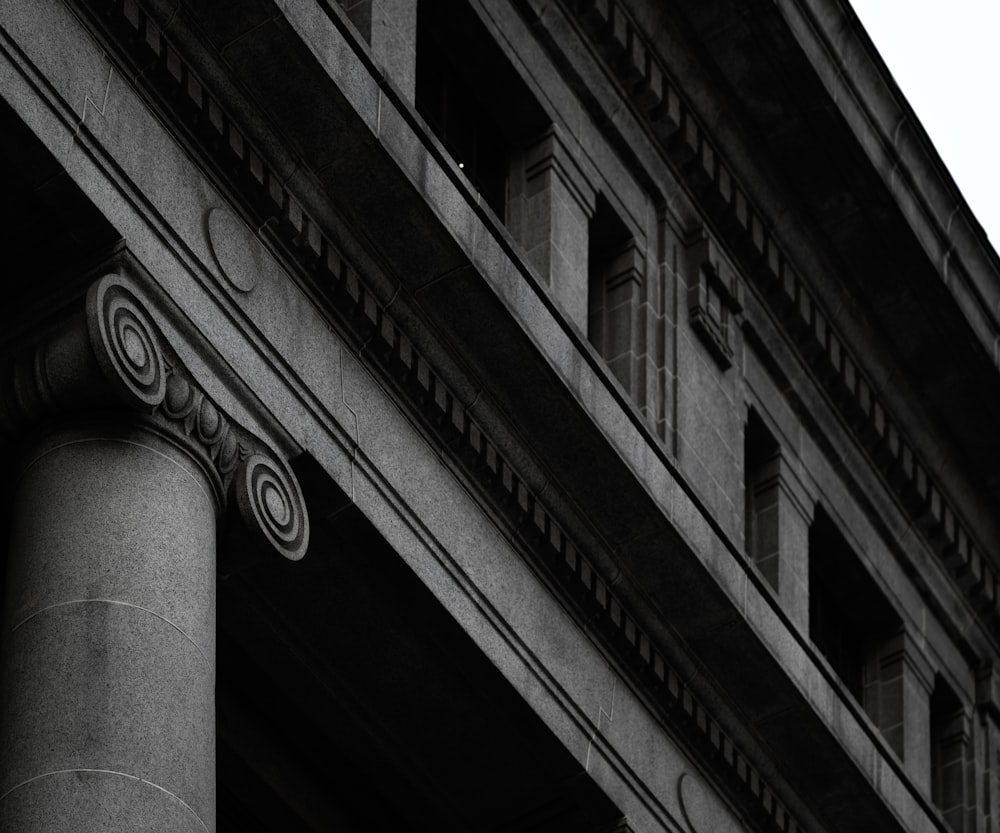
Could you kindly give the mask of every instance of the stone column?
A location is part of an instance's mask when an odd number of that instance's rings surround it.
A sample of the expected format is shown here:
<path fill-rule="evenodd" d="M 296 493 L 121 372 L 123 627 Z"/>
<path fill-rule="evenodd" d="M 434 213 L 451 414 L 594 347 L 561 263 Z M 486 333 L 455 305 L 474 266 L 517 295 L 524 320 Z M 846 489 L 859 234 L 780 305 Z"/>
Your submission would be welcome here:
<path fill-rule="evenodd" d="M 55 431 L 35 445 L 21 475 L 15 503 L 4 617 L 3 683 L 4 703 L 0 747 L 4 750 L 2 819 L 4 831 L 97 831 L 103 819 L 111 830 L 204 831 L 214 829 L 215 519 L 218 507 L 207 477 L 185 452 L 147 430 L 96 425 Z"/>
<path fill-rule="evenodd" d="M 0 421 L 8 436 L 27 437 L 14 503 L 3 625 L 0 743 L 0 831 L 20 832 L 215 831 L 215 595 L 217 522 L 229 503 L 239 515 L 245 544 L 266 544 L 292 559 L 302 556 L 309 536 L 301 494 L 289 470 L 260 441 L 231 422 L 191 379 L 156 327 L 143 299 L 128 281 L 110 275 L 91 287 L 85 310 L 16 362 L 3 390 Z"/>

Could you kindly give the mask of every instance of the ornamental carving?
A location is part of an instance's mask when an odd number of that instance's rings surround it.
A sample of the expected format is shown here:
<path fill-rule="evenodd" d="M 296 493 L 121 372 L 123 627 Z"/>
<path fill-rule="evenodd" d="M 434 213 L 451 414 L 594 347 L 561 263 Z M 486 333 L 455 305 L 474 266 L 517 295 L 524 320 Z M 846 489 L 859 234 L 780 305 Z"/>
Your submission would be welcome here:
<path fill-rule="evenodd" d="M 242 460 L 232 485 L 231 495 L 247 528 L 260 544 L 268 546 L 289 559 L 296 560 L 304 553 L 308 540 L 307 520 L 302 497 L 297 482 L 288 470 L 275 464 L 275 458 L 255 453 Z"/>
<path fill-rule="evenodd" d="M 86 303 L 88 333 L 95 358 L 104 376 L 124 401 L 140 406 L 154 407 L 163 400 L 166 388 L 166 367 L 160 344 L 162 339 L 151 318 L 128 287 L 108 276 L 96 282 L 88 292 Z"/>
<path fill-rule="evenodd" d="M 220 510 L 229 507 L 238 514 L 250 539 L 294 561 L 304 556 L 309 536 L 308 518 L 300 486 L 287 464 L 269 445 L 236 423 L 200 387 L 156 325 L 148 302 L 126 278 L 112 273 L 95 282 L 88 292 L 83 310 L 71 315 L 43 341 L 17 355 L 4 364 L 0 381 L 0 436 L 11 442 L 47 420 L 90 411 L 127 410 L 140 424 L 171 439 L 199 462 L 212 484 Z"/>
<path fill-rule="evenodd" d="M 732 366 L 735 347 L 736 319 L 743 309 L 742 286 L 736 273 L 721 254 L 713 241 L 706 235 L 689 249 L 690 265 L 688 283 L 688 309 L 691 326 L 700 337 L 723 371 Z"/>
<path fill-rule="evenodd" d="M 229 421 L 210 400 L 175 367 L 167 363 L 166 370 L 166 390 L 161 402 L 157 405 L 157 412 L 173 423 L 184 435 L 200 445 L 214 465 L 219 475 L 225 480 L 248 454 L 248 449 L 238 438 Z"/>
<path fill-rule="evenodd" d="M 680 775 L 677 784 L 678 799 L 684 821 L 686 822 L 689 833 L 739 833 L 740 829 L 726 809 L 720 799 L 709 790 L 696 775 L 686 772 Z"/>

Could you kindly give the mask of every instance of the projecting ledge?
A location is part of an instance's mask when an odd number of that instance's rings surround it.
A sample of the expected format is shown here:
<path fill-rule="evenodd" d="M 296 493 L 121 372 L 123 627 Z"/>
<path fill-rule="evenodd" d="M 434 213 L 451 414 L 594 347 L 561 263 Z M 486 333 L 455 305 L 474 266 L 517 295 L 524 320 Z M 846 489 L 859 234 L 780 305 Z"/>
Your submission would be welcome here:
<path fill-rule="evenodd" d="M 1000 367 L 996 346 L 1000 325 L 1000 266 L 986 236 L 943 169 L 904 97 L 873 56 L 871 44 L 856 17 L 829 0 L 780 0 L 778 5 L 811 62 L 879 174 L 897 200 L 911 228 L 963 312 L 990 360 Z"/>

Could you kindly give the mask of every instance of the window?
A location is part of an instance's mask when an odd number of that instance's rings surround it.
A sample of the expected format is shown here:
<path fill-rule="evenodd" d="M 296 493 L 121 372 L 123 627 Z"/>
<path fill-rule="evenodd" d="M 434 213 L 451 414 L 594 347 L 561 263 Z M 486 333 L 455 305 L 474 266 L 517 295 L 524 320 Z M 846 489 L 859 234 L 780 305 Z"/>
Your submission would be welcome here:
<path fill-rule="evenodd" d="M 901 630 L 901 621 L 823 508 L 818 507 L 809 532 L 809 630 L 811 639 L 855 698 L 879 727 L 883 729 L 879 704 L 887 694 L 882 687 L 880 654 L 882 648 Z"/>
<path fill-rule="evenodd" d="M 938 674 L 930 700 L 931 770 L 931 792 L 932 800 L 942 813 L 951 828 L 959 833 L 965 830 L 966 781 L 967 777 L 966 760 L 969 744 L 969 728 L 963 708 L 957 696 Z"/>
<path fill-rule="evenodd" d="M 499 218 L 505 219 L 506 189 L 509 163 L 513 149 L 544 130 L 549 122 L 489 32 L 468 4 L 459 0 L 423 0 L 418 5 L 417 30 L 416 107 L 483 199 Z"/>
<path fill-rule="evenodd" d="M 780 492 L 778 461 L 780 449 L 777 442 L 756 412 L 751 409 L 747 422 L 744 441 L 745 481 L 745 538 L 747 554 L 756 565 L 764 577 L 775 590 L 779 590 L 780 520 L 779 508 Z"/>
<path fill-rule="evenodd" d="M 639 350 L 633 342 L 637 328 L 633 319 L 638 313 L 642 274 L 642 265 L 634 238 L 605 197 L 599 193 L 588 231 L 588 338 L 603 357 L 616 377 L 629 392 L 633 390 L 633 366 Z"/>

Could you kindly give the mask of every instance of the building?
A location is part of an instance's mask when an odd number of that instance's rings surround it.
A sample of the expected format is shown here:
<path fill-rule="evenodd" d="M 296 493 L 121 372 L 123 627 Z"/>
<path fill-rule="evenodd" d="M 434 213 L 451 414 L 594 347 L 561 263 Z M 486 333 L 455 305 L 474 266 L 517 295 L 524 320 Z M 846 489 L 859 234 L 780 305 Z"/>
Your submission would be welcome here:
<path fill-rule="evenodd" d="M 396 830 L 680 833 L 886 831 L 984 833 L 1000 829 L 1000 699 L 998 569 L 1000 263 L 845 0 L 216 0 L 0 0 L 0 118 L 5 299 L 0 336 L 6 576 L 0 680 L 0 828 L 4 833 Z"/>

